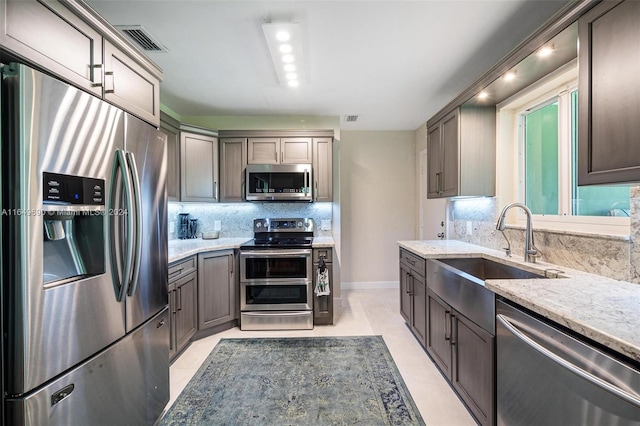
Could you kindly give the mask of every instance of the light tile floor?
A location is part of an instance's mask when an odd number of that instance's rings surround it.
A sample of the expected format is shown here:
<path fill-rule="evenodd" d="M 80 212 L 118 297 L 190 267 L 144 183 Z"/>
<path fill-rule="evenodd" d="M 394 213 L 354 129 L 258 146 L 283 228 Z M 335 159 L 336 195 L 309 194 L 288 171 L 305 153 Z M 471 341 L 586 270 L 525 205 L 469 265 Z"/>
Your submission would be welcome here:
<path fill-rule="evenodd" d="M 382 335 L 403 378 L 427 426 L 436 426 L 440 425 L 453 426 L 475 425 L 476 423 L 437 369 L 431 360 L 407 327 L 399 312 L 398 291 L 393 289 L 381 290 L 343 290 L 342 299 L 342 307 L 333 326 L 316 326 L 313 330 L 281 331 L 242 331 L 237 327 L 193 342 L 173 364 L 170 369 L 171 399 L 169 407 L 174 401 L 221 338 L 265 337 L 331 336 Z"/>

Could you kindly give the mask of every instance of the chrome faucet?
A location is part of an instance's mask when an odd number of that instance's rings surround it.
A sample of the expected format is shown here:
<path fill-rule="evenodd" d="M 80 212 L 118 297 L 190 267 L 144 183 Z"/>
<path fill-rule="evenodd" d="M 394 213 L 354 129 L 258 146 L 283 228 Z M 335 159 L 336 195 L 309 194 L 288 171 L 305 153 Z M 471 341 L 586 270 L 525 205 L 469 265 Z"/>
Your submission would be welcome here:
<path fill-rule="evenodd" d="M 498 218 L 496 225 L 496 229 L 502 232 L 506 226 L 506 212 L 513 207 L 520 207 L 525 211 L 527 218 L 525 234 L 525 239 L 524 258 L 525 262 L 535 263 L 535 256 L 538 255 L 538 250 L 534 244 L 532 222 L 532 213 L 528 207 L 521 203 L 512 203 L 504 207 Z"/>

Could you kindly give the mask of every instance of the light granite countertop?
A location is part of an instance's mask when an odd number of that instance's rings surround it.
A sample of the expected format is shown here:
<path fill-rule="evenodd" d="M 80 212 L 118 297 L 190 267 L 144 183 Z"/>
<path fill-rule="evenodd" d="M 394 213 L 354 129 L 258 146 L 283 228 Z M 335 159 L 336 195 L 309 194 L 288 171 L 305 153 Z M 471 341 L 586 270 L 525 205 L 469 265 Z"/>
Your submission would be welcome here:
<path fill-rule="evenodd" d="M 245 243 L 252 238 L 239 238 L 199 239 L 191 239 L 179 240 L 181 239 L 170 240 L 168 246 L 168 261 L 171 263 L 199 253 L 204 252 L 239 248 L 241 244 Z"/>
<path fill-rule="evenodd" d="M 216 251 L 230 249 L 238 249 L 244 243 L 252 239 L 249 237 L 240 238 L 199 239 L 193 239 L 179 240 L 181 239 L 170 240 L 168 244 L 168 262 L 172 263 L 202 252 Z M 334 247 L 335 243 L 332 237 L 314 237 L 312 246 L 313 248 Z"/>
<path fill-rule="evenodd" d="M 521 256 L 506 257 L 502 252 L 455 240 L 429 240 L 425 241 L 399 241 L 398 245 L 424 258 L 480 257 L 534 272 L 547 275 L 550 279 L 514 279 L 486 280 L 485 287 L 506 298 L 636 361 L 640 362 L 640 285 L 608 278 L 542 262 L 533 264 L 524 262 Z"/>

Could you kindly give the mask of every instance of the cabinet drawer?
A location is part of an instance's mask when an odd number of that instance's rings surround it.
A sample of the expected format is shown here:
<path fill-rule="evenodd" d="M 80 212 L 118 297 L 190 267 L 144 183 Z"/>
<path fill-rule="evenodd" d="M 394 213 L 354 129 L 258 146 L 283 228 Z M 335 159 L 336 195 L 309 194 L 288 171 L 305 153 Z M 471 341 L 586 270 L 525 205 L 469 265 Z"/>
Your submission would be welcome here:
<path fill-rule="evenodd" d="M 178 279 L 192 272 L 197 270 L 197 259 L 194 255 L 186 260 L 177 262 L 169 265 L 168 274 L 170 283 L 174 282 Z"/>
<path fill-rule="evenodd" d="M 315 248 L 317 249 L 313 249 L 313 263 L 318 263 L 321 256 L 325 258 L 325 262 L 330 263 L 332 262 L 332 249 L 330 248 Z"/>
<path fill-rule="evenodd" d="M 400 262 L 406 265 L 410 269 L 414 272 L 424 277 L 426 269 L 426 260 L 406 250 L 402 249 L 400 251 Z"/>

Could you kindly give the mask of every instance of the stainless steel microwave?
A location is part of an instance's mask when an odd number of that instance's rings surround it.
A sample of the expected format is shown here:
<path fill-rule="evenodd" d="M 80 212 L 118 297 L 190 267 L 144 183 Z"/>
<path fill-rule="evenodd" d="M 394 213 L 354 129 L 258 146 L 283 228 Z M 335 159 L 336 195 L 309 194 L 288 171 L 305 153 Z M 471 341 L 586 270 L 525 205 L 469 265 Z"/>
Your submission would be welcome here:
<path fill-rule="evenodd" d="M 311 164 L 299 164 L 271 165 L 265 164 L 257 165 L 253 164 L 246 167 L 246 177 L 245 186 L 246 190 L 245 199 L 249 201 L 312 201 L 312 168 Z"/>

